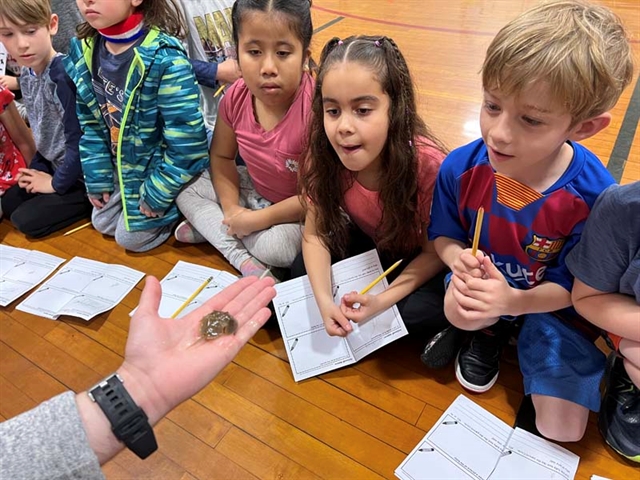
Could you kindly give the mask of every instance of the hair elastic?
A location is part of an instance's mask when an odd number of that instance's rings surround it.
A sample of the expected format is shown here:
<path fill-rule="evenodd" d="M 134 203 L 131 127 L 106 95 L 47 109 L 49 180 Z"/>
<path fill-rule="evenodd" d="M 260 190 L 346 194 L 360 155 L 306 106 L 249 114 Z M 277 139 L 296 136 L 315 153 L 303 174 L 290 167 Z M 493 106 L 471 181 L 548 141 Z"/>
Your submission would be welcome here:
<path fill-rule="evenodd" d="M 381 47 L 381 44 L 379 40 L 375 40 L 374 43 L 375 46 L 377 47 Z"/>
<path fill-rule="evenodd" d="M 341 40 L 340 40 L 336 43 L 339 45 L 343 45 L 344 42 Z"/>

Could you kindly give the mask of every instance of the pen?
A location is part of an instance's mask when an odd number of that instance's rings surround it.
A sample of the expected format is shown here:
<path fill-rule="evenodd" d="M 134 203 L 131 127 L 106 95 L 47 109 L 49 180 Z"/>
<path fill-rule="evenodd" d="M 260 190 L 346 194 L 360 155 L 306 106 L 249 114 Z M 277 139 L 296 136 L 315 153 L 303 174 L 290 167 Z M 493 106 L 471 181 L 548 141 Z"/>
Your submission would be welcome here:
<path fill-rule="evenodd" d="M 477 252 L 480 236 L 482 226 L 484 211 L 483 207 L 479 207 L 477 213 L 476 222 L 473 240 L 472 247 L 472 254 L 475 258 Z"/>
<path fill-rule="evenodd" d="M 367 293 L 369 291 L 378 283 L 396 268 L 402 262 L 402 258 L 401 260 L 399 260 L 391 266 L 374 280 L 361 291 L 360 294 L 363 295 Z"/>
<path fill-rule="evenodd" d="M 205 280 L 187 300 L 172 314 L 170 318 L 176 318 L 178 314 L 180 314 L 194 299 L 211 281 L 214 277 L 210 277 Z"/>

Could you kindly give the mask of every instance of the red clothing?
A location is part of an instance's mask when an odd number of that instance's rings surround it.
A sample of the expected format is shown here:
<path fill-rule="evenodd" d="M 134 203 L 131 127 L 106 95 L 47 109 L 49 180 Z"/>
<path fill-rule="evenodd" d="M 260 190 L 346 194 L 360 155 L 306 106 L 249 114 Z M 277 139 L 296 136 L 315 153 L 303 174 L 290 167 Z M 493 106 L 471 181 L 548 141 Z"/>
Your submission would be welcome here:
<path fill-rule="evenodd" d="M 16 179 L 18 174 L 18 168 L 26 168 L 26 163 L 20 151 L 13 142 L 0 118 L 0 195 L 4 194 L 6 190 L 17 183 Z M 5 109 L 10 105 L 14 98 L 13 92 L 0 86 L 0 116 L 4 113 Z"/>
<path fill-rule="evenodd" d="M 376 231 L 382 219 L 382 210 L 379 200 L 379 195 L 377 191 L 368 190 L 356 181 L 344 194 L 344 200 L 345 210 L 352 220 L 363 232 L 376 241 Z M 422 223 L 428 226 L 430 222 L 430 211 L 435 183 L 438 171 L 445 155 L 434 147 L 418 142 L 418 211 Z"/>

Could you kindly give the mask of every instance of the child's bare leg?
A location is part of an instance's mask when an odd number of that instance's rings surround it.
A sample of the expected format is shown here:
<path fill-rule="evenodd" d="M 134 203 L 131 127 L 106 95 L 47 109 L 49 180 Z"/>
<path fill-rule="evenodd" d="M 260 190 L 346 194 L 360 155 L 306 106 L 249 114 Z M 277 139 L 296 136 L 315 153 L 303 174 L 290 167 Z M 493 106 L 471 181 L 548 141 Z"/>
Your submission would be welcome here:
<path fill-rule="evenodd" d="M 552 440 L 562 442 L 576 442 L 582 439 L 587 427 L 589 412 L 587 408 L 570 401 L 554 397 L 544 395 L 532 394 L 532 399 L 536 413 L 536 426 L 539 432 L 545 437 Z"/>
<path fill-rule="evenodd" d="M 624 358 L 624 365 L 627 373 L 634 384 L 640 389 L 640 343 L 629 339 L 622 339 L 620 343 L 619 350 Z"/>

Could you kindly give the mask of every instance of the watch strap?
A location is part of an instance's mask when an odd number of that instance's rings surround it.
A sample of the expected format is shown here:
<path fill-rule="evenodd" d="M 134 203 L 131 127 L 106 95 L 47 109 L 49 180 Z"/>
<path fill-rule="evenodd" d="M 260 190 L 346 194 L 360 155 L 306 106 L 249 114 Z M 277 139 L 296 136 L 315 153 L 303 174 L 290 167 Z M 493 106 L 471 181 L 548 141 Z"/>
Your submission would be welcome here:
<path fill-rule="evenodd" d="M 121 377 L 116 373 L 105 379 L 88 391 L 89 397 L 98 404 L 111 424 L 113 432 L 117 439 L 121 441 L 134 453 L 143 460 L 157 449 L 157 444 L 153 430 L 144 411 L 136 404 L 127 391 Z"/>

